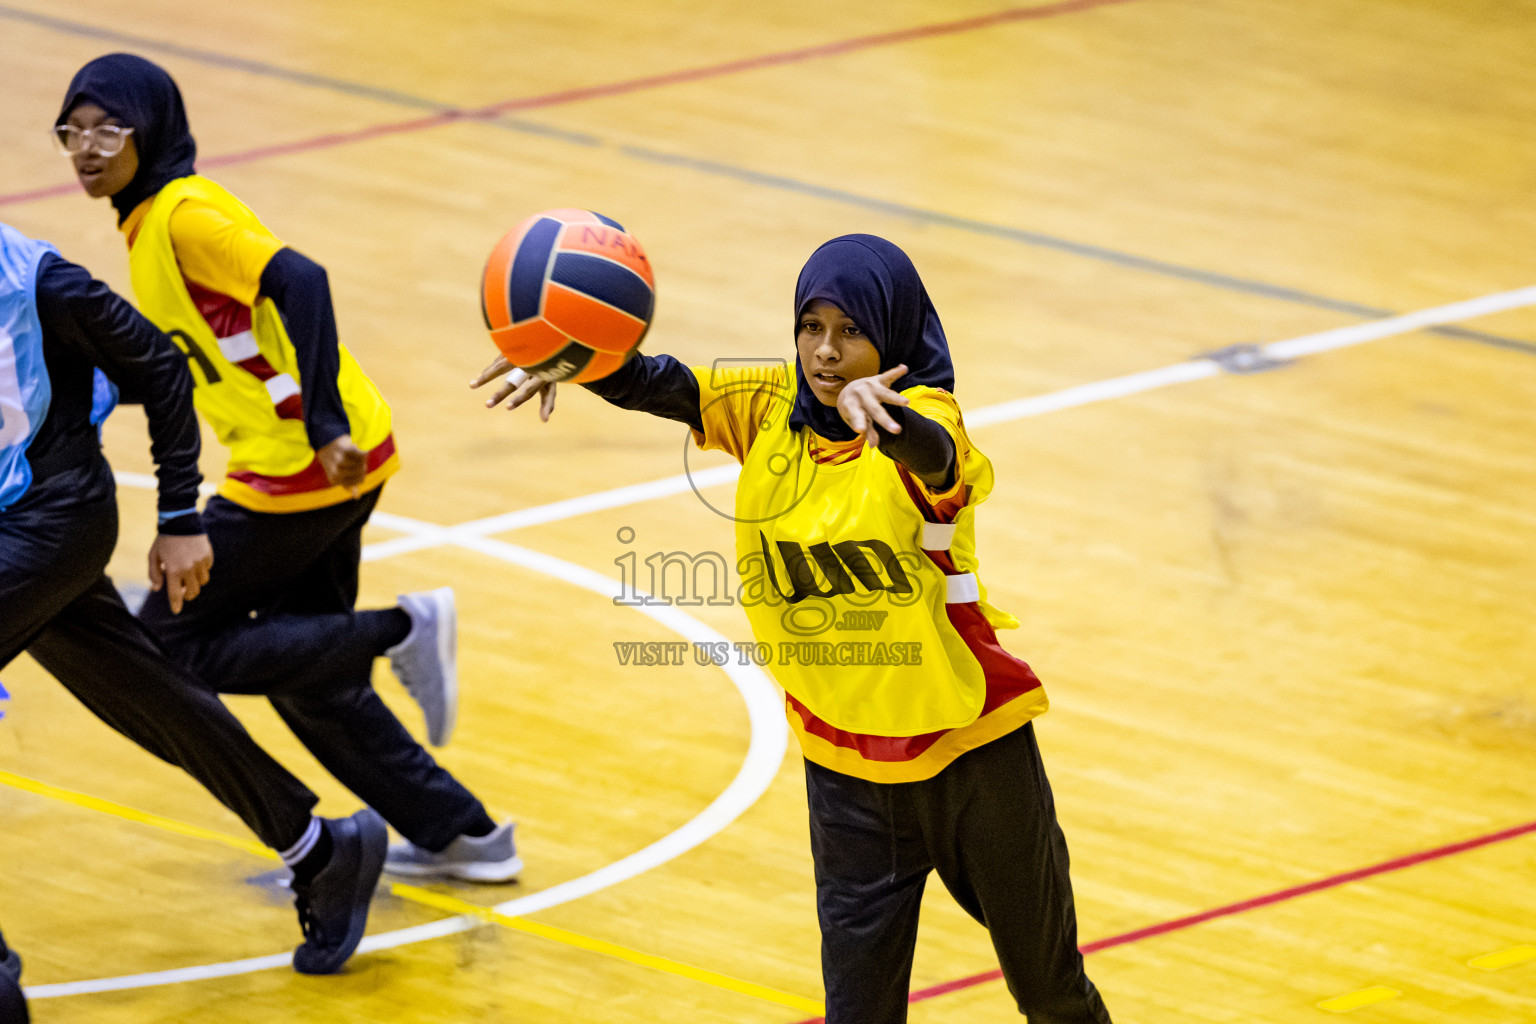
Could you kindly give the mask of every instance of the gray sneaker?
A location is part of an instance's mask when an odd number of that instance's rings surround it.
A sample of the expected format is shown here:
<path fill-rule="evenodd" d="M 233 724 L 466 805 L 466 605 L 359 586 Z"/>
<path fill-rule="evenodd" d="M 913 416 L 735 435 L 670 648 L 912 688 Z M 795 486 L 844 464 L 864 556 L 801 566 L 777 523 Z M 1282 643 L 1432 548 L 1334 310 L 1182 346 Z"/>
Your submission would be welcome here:
<path fill-rule="evenodd" d="M 514 839 L 515 823 L 507 821 L 483 837 L 458 836 L 440 854 L 427 851 L 408 841 L 391 844 L 386 855 L 385 869 L 398 875 L 421 878 L 456 879 L 467 881 L 493 883 L 513 881 L 523 868 L 523 862 L 516 852 Z"/>
<path fill-rule="evenodd" d="M 435 747 L 447 745 L 455 726 L 458 696 L 456 656 L 457 634 L 456 608 L 452 588 L 444 587 L 431 591 L 399 595 L 399 605 L 411 618 L 411 629 L 404 641 L 387 651 L 393 672 L 423 710 L 430 744 Z"/>

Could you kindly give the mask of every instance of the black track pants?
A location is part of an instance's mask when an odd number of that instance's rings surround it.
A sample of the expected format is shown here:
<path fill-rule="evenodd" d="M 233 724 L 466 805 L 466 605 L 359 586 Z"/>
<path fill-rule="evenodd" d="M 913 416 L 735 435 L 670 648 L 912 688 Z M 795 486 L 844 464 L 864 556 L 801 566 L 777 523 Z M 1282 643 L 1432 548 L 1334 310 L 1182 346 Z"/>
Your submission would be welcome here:
<path fill-rule="evenodd" d="M 110 495 L 108 500 L 85 505 L 25 503 L 0 514 L 0 668 L 26 650 L 100 719 L 151 753 L 187 771 L 224 805 L 238 815 L 266 845 L 279 850 L 289 847 L 305 833 L 317 797 L 261 749 L 207 685 L 170 660 L 160 643 L 126 608 L 104 571 L 117 538 L 117 508 Z"/>
<path fill-rule="evenodd" d="M 254 512 L 218 496 L 209 500 L 202 519 L 215 553 L 210 581 L 197 598 L 173 617 L 164 593 L 151 593 L 139 614 L 179 661 L 224 693 L 264 694 L 307 749 L 343 784 L 416 845 L 440 851 L 486 812 L 478 799 L 428 755 L 377 695 L 371 684 L 373 662 L 383 651 L 398 610 L 356 612 L 362 531 L 382 491 L 377 488 L 357 500 L 310 511 L 277 514 Z"/>
<path fill-rule="evenodd" d="M 960 757 L 933 778 L 915 783 L 884 784 L 865 781 L 807 762 L 806 770 L 827 1005 L 827 1024 L 900 1024 L 905 1021 L 921 897 L 929 871 L 934 869 L 960 905 L 989 930 L 1010 992 L 1031 1024 L 1109 1024 L 1111 1018 L 1085 970 L 1079 950 L 1067 851 L 1031 723 Z"/>

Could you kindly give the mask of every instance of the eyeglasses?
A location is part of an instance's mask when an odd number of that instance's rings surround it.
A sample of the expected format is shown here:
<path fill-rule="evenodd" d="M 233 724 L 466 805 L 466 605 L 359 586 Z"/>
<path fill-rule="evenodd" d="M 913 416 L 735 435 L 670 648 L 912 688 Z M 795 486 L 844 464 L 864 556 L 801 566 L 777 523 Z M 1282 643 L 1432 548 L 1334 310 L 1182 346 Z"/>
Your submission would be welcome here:
<path fill-rule="evenodd" d="M 133 134 L 134 128 L 107 124 L 84 129 L 68 124 L 59 124 L 54 127 L 52 135 L 56 147 L 61 154 L 68 157 L 84 152 L 94 144 L 95 151 L 103 157 L 113 157 L 122 151 L 129 135 Z"/>

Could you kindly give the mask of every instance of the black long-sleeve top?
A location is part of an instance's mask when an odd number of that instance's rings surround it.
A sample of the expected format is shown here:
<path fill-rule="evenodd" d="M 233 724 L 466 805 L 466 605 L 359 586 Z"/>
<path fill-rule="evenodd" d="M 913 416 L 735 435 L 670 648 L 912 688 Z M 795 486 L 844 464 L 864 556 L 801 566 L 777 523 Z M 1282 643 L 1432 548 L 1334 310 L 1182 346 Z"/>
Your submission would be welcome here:
<path fill-rule="evenodd" d="M 702 434 L 703 428 L 698 380 L 692 370 L 670 355 L 650 356 L 638 353 L 622 367 L 608 376 L 582 386 L 619 408 L 640 411 L 681 422 Z M 883 405 L 902 430 L 894 434 L 876 424 L 881 442 L 877 449 L 927 482 L 943 481 L 946 486 L 953 480 L 954 442 L 946 430 L 936 422 L 904 406 Z"/>
<path fill-rule="evenodd" d="M 317 451 L 351 430 L 340 394 L 338 382 L 340 366 L 338 334 L 326 271 L 322 266 L 288 247 L 274 254 L 261 274 L 260 289 L 276 306 L 295 350 L 306 433 L 311 447 Z"/>
<path fill-rule="evenodd" d="M 113 291 L 81 267 L 50 253 L 43 257 L 36 279 L 37 310 L 42 329 L 44 357 L 52 394 L 48 412 L 26 452 L 35 480 L 22 502 L 90 502 L 110 497 L 113 485 L 110 469 L 102 456 L 98 428 L 90 423 L 95 367 L 145 407 L 159 487 L 160 533 L 188 535 L 203 532 L 196 505 L 201 475 L 198 466 L 200 438 L 192 403 L 192 382 L 184 356 L 167 337 Z"/>

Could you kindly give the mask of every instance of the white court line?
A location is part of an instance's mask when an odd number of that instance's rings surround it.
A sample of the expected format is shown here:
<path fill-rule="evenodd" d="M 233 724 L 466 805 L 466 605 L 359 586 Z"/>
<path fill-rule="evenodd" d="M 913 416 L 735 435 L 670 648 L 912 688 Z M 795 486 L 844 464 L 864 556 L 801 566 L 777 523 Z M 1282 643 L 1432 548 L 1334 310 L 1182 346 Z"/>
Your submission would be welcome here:
<path fill-rule="evenodd" d="M 679 474 L 444 527 L 375 512 L 371 520 L 381 526 L 405 532 L 409 535 L 364 546 L 363 560 L 371 561 L 455 542 L 456 538 L 486 536 L 644 502 L 736 480 L 741 468 L 734 463 L 689 474 Z M 1536 305 L 1536 285 L 1293 338 L 1263 346 L 1260 351 L 1272 359 L 1285 360 L 1378 340 L 1438 325 Z M 1217 362 L 1207 357 L 978 408 L 964 414 L 967 427 L 988 426 L 1109 400 L 1220 375 L 1225 372 Z M 119 479 L 134 486 L 153 486 L 153 478 L 142 474 L 119 474 Z"/>
<path fill-rule="evenodd" d="M 430 539 L 422 533 L 364 546 L 363 560 L 372 560 L 452 542 L 461 537 L 485 536 L 664 497 L 735 480 L 741 469 L 735 463 L 690 474 L 677 475 L 444 527 Z M 1536 305 L 1536 285 L 1275 342 L 1260 348 L 1271 359 L 1291 359 L 1390 337 L 1425 328 Z M 1214 359 L 1198 359 L 978 408 L 965 413 L 967 427 L 988 426 L 1113 399 L 1216 376 L 1225 372 Z M 374 513 L 373 522 L 390 527 L 388 514 Z"/>
<path fill-rule="evenodd" d="M 1073 387 L 1054 392 L 982 407 L 964 415 L 967 427 L 992 425 L 1141 393 L 1180 383 L 1185 383 L 1220 375 L 1223 371 L 1219 364 L 1209 359 L 1198 359 Z"/>
<path fill-rule="evenodd" d="M 155 490 L 158 486 L 156 476 L 147 474 L 114 470 L 114 475 L 118 485 L 140 489 Z M 199 495 L 205 497 L 215 492 L 217 486 L 206 482 L 199 486 Z"/>
<path fill-rule="evenodd" d="M 529 914 L 577 899 L 640 875 L 696 847 L 723 830 L 759 799 L 774 779 L 786 753 L 788 732 L 779 691 L 759 667 L 732 663 L 721 667 L 745 701 L 750 727 L 749 746 L 741 766 L 728 786 L 702 811 L 682 827 L 646 847 L 583 876 L 496 906 L 495 910 L 506 915 Z M 283 967 L 292 962 L 290 952 L 261 957 L 126 976 L 35 986 L 24 990 L 32 1000 L 197 981 Z M 593 571 L 535 551 L 494 540 L 467 536 L 454 538 L 456 544 L 610 598 L 614 595 L 613 579 Z M 476 917 L 460 916 L 366 937 L 357 950 L 359 954 L 442 937 L 485 925 Z M 726 642 L 726 638 L 678 608 L 662 605 L 641 605 L 634 607 L 689 642 Z M 436 536 L 443 528 L 403 517 L 392 517 L 397 527 Z M 154 478 L 138 474 L 118 474 L 119 482 L 127 486 L 154 486 Z"/>
<path fill-rule="evenodd" d="M 494 908 L 504 914 L 530 913 L 584 896 L 653 868 L 717 834 L 759 798 L 776 773 L 788 742 L 777 691 L 759 669 L 729 665 L 725 669 L 747 704 L 753 734 L 747 755 L 733 782 L 702 812 L 677 832 L 598 871 Z M 613 581 L 591 570 L 485 536 L 659 498 L 736 479 L 740 468 L 732 464 L 689 475 L 682 474 L 446 527 L 378 511 L 372 521 L 407 535 L 364 548 L 367 561 L 450 543 L 558 578 L 605 596 L 613 596 Z M 1290 359 L 1394 336 L 1435 325 L 1536 305 L 1536 287 L 1528 287 L 1264 345 L 1262 353 L 1274 359 Z M 980 408 L 966 415 L 967 426 L 993 425 L 1212 377 L 1224 372 L 1214 360 L 1200 359 Z M 30 999 L 142 987 L 248 973 L 288 965 L 292 955 L 284 954 L 133 976 L 40 986 L 26 990 Z M 395 947 L 468 930 L 482 923 L 476 918 L 456 917 L 365 938 L 358 952 Z M 721 640 L 718 634 L 674 607 L 641 605 L 636 608 L 689 640 Z M 156 479 L 144 474 L 118 473 L 119 483 L 153 489 Z"/>
<path fill-rule="evenodd" d="M 514 511 L 449 527 L 434 527 L 440 534 L 418 530 L 410 535 L 368 545 L 364 549 L 363 560 L 371 561 L 451 542 L 459 536 L 483 536 L 565 519 L 609 508 L 625 506 L 689 491 L 693 487 L 705 487 L 734 480 L 739 476 L 740 466 L 731 464 L 660 479 Z M 397 518 L 388 513 L 375 512 L 370 521 L 387 528 L 407 531 L 427 524 Z"/>
<path fill-rule="evenodd" d="M 1529 306 L 1536 304 L 1536 285 L 1422 310 L 1273 343 L 1264 347 L 1265 353 L 1274 358 L 1293 358 L 1371 341 L 1424 328 Z"/>

